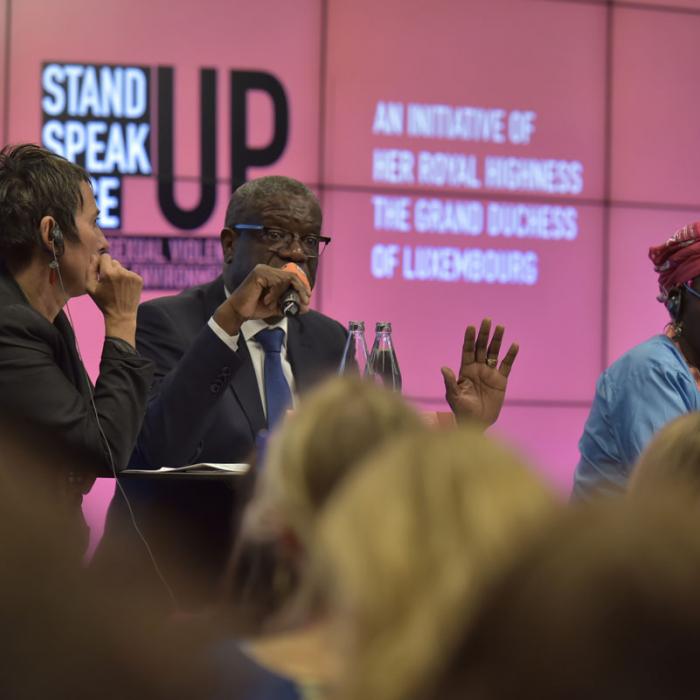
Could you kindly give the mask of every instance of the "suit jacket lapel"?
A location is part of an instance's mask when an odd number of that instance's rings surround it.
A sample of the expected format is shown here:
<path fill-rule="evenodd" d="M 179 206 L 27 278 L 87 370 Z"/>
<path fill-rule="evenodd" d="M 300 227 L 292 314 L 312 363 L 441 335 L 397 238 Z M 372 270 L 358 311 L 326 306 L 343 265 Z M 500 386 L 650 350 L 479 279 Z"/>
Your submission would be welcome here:
<path fill-rule="evenodd" d="M 241 334 L 239 340 L 237 353 L 242 361 L 242 365 L 235 374 L 230 384 L 230 388 L 248 421 L 253 435 L 266 427 L 266 421 L 258 388 L 257 381 L 245 340 Z M 216 280 L 205 286 L 202 301 L 203 323 L 207 323 L 218 307 L 226 298 L 223 276 L 219 276 Z"/>
<path fill-rule="evenodd" d="M 255 435 L 267 426 L 259 391 L 256 377 L 246 342 L 241 333 L 239 340 L 237 352 L 242 361 L 242 365 L 235 374 L 231 383 L 231 387 L 242 410 L 249 421 L 253 435 Z"/>
<path fill-rule="evenodd" d="M 288 329 L 287 346 L 288 358 L 293 370 L 297 393 L 303 393 L 313 382 L 315 373 L 314 346 L 311 339 L 305 331 L 302 321 L 297 316 L 288 319 Z"/>

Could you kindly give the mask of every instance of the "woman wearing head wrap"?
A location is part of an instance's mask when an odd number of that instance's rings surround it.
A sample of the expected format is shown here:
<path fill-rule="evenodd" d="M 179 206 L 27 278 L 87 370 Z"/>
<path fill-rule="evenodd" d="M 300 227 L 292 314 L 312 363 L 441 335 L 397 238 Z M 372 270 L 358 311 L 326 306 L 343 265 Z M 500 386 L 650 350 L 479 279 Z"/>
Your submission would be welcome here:
<path fill-rule="evenodd" d="M 649 255 L 659 276 L 660 300 L 668 309 L 671 319 L 666 331 L 631 349 L 605 370 L 597 382 L 595 398 L 579 444 L 581 457 L 574 476 L 574 497 L 588 497 L 598 493 L 610 494 L 624 489 L 633 466 L 640 454 L 656 431 L 680 414 L 700 410 L 699 370 L 700 360 L 700 221 L 683 227 L 662 245 L 650 248 Z"/>

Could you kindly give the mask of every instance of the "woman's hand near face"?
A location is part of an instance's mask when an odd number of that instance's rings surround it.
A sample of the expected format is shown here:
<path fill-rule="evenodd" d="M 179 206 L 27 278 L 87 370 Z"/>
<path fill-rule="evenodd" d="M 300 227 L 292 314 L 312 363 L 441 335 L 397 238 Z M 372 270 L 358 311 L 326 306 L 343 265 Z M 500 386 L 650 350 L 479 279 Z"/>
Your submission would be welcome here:
<path fill-rule="evenodd" d="M 106 335 L 122 339 L 135 346 L 136 314 L 140 299 L 143 281 L 139 275 L 126 269 L 108 254 L 104 253 L 92 259 L 88 276 L 87 291 L 103 314 L 105 321 Z"/>

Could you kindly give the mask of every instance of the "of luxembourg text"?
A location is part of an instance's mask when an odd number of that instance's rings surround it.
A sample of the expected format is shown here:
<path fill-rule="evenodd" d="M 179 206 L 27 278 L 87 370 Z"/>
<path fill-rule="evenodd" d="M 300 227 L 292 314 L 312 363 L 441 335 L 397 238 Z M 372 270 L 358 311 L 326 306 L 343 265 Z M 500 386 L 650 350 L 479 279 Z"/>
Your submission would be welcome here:
<path fill-rule="evenodd" d="M 535 285 L 538 278 L 538 255 L 532 251 L 480 249 L 461 249 L 453 247 L 437 247 L 388 244 L 377 244 L 371 249 L 370 262 L 372 275 L 378 279 L 392 279 L 397 275 L 408 281 L 430 281 L 480 283 L 510 285 Z"/>

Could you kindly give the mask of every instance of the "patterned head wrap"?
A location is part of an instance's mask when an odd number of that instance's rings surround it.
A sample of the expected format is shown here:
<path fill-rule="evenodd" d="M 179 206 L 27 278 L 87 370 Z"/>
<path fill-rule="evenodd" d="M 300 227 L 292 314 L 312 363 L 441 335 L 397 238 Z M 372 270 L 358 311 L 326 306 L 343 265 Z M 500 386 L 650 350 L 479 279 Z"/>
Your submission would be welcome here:
<path fill-rule="evenodd" d="M 695 222 L 687 225 L 678 231 L 663 244 L 649 249 L 649 257 L 654 265 L 654 269 L 659 275 L 660 301 L 666 301 L 669 292 L 674 288 L 682 285 L 700 275 L 700 222 Z"/>

